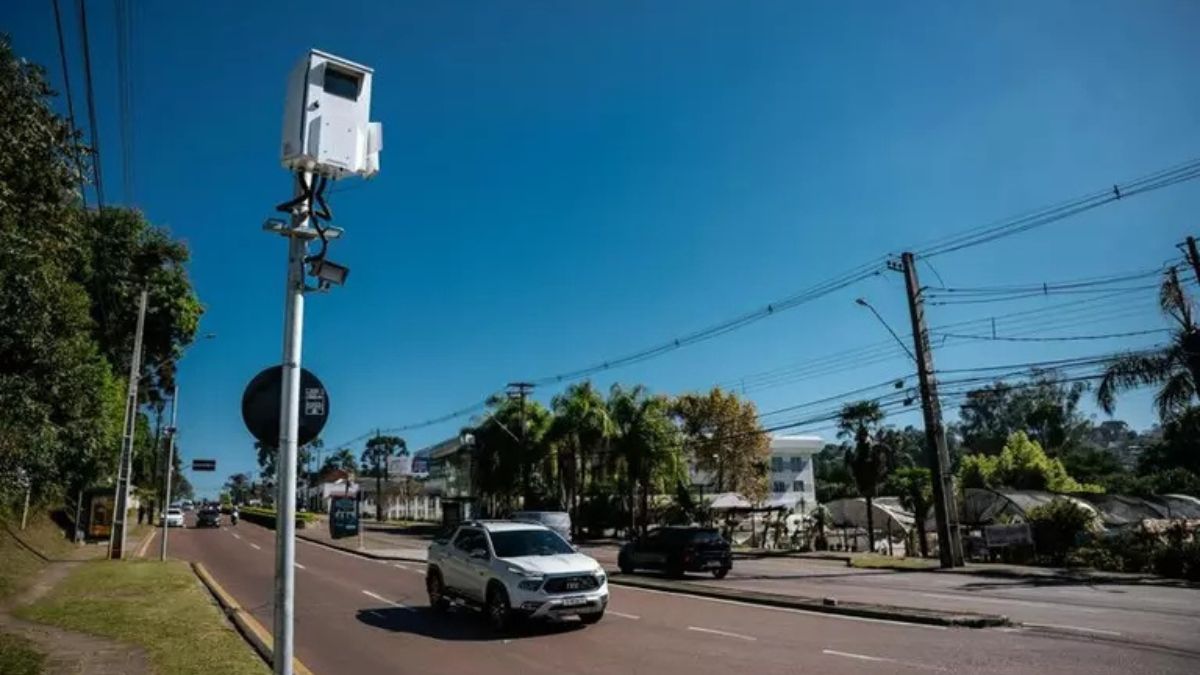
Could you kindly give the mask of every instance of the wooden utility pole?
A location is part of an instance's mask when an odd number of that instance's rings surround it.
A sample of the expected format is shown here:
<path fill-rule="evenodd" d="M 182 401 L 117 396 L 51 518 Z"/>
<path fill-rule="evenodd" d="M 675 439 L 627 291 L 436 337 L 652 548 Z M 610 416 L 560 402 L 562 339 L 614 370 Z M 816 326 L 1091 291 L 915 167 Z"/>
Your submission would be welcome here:
<path fill-rule="evenodd" d="M 529 455 L 527 439 L 526 418 L 526 400 L 534 385 L 527 382 L 514 382 L 508 384 L 508 397 L 519 399 L 519 423 L 520 427 L 519 442 L 521 449 L 522 483 L 522 508 L 529 508 L 528 502 L 531 496 L 531 467 L 529 461 Z"/>
<path fill-rule="evenodd" d="M 932 478 L 932 488 L 937 526 L 940 562 L 943 569 L 964 565 L 954 491 L 954 485 L 938 396 L 932 356 L 925 319 L 922 295 L 913 254 L 905 251 L 901 256 L 901 268 L 904 274 L 913 332 L 914 350 L 917 364 L 926 436 L 927 458 Z"/>
<path fill-rule="evenodd" d="M 1198 283 L 1200 283 L 1200 251 L 1198 251 L 1197 240 L 1193 235 L 1186 238 L 1186 256 L 1193 269 Z"/>
<path fill-rule="evenodd" d="M 119 465 L 109 546 L 109 559 L 122 559 L 125 548 L 127 529 L 127 514 L 131 483 L 133 447 L 135 438 L 138 404 L 138 388 L 141 375 L 142 346 L 144 325 L 149 293 L 144 288 L 140 295 L 139 310 L 131 359 L 122 443 Z M 166 511 L 164 504 L 164 519 Z"/>

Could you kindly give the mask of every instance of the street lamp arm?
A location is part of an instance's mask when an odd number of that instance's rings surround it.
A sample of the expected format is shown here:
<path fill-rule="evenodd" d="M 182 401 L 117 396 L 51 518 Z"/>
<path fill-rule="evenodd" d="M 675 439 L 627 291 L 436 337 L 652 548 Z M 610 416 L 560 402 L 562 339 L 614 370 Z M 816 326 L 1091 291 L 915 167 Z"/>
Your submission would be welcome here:
<path fill-rule="evenodd" d="M 915 364 L 917 361 L 915 355 L 873 306 L 863 298 L 859 298 L 855 300 L 856 304 L 863 306 L 870 310 L 878 320 L 885 328 L 913 361 Z"/>

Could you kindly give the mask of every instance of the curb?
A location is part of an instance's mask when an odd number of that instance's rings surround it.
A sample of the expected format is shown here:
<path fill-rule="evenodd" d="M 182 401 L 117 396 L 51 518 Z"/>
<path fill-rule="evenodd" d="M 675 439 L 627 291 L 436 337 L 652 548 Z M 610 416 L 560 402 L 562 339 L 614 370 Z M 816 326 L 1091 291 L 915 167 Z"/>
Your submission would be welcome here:
<path fill-rule="evenodd" d="M 227 617 L 232 621 L 239 632 L 255 650 L 268 666 L 272 665 L 273 638 L 269 632 L 250 614 L 243 609 L 231 595 L 220 586 L 201 563 L 195 562 L 190 564 L 196 575 L 218 602 Z M 298 675 L 314 675 L 298 658 L 293 657 L 293 670 Z"/>
<path fill-rule="evenodd" d="M 622 574 L 610 575 L 608 581 L 612 584 L 752 604 L 830 614 L 919 624 L 955 627 L 980 628 L 1012 625 L 1008 617 L 1001 615 L 945 612 L 912 608 L 849 602 L 839 602 L 827 604 L 825 599 L 764 593 L 739 589 L 735 590 L 692 583 L 628 577 Z"/>
<path fill-rule="evenodd" d="M 377 554 L 366 550 L 354 549 L 339 546 L 320 540 L 304 536 L 297 532 L 296 537 L 310 543 L 318 545 L 333 550 L 375 560 L 391 560 L 422 563 L 423 564 L 427 563 L 427 559 L 413 557 Z"/>

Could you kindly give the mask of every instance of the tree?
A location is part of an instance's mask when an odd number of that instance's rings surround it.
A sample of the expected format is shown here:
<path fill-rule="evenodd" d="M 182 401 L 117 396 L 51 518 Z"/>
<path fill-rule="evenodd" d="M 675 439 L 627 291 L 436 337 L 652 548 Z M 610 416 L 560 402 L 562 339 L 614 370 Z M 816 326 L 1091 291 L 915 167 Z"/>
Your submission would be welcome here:
<path fill-rule="evenodd" d="M 670 417 L 671 405 L 665 396 L 651 396 L 641 384 L 630 389 L 614 384 L 611 388 L 607 406 L 614 428 L 613 450 L 623 462 L 626 471 L 632 528 L 637 528 L 635 493 L 640 487 L 640 527 L 644 535 L 649 521 L 649 495 L 652 489 L 657 493 L 666 492 L 666 486 L 676 484 L 684 470 L 680 449 L 678 430 Z"/>
<path fill-rule="evenodd" d="M 826 503 L 840 499 L 858 496 L 854 484 L 854 478 L 844 461 L 844 448 L 836 444 L 826 444 L 822 450 L 814 457 L 815 496 L 818 503 Z"/>
<path fill-rule="evenodd" d="M 370 467 L 369 472 L 376 480 L 375 504 L 377 522 L 383 522 L 383 484 L 388 478 L 388 461 L 391 457 L 408 453 L 406 442 L 398 436 L 384 435 L 378 434 L 367 441 L 361 459 L 364 467 Z"/>
<path fill-rule="evenodd" d="M 224 489 L 229 495 L 233 504 L 243 504 L 249 499 L 252 480 L 246 473 L 237 473 L 230 476 L 224 484 Z"/>
<path fill-rule="evenodd" d="M 1002 381 L 968 392 L 960 410 L 960 423 L 957 430 L 962 436 L 963 442 L 971 452 L 992 455 L 998 454 L 1012 434 L 1019 431 L 1024 432 L 1052 452 L 1079 447 L 1088 440 L 1091 424 L 1078 408 L 1084 389 L 1083 383 L 1065 383 L 1055 371 L 1038 371 L 1028 383 L 1012 384 Z"/>
<path fill-rule="evenodd" d="M 506 396 L 493 396 L 488 401 L 488 413 L 477 425 L 462 429 L 475 437 L 475 453 L 471 464 L 472 481 L 493 512 L 513 507 L 519 495 L 524 497 L 525 508 L 534 508 L 547 499 L 546 486 L 553 482 L 553 476 L 542 475 L 548 469 L 544 461 L 549 453 L 546 435 L 551 423 L 551 414 L 536 401 L 527 400 L 522 413 L 520 401 Z M 525 431 L 522 438 L 521 421 L 525 422 Z"/>
<path fill-rule="evenodd" d="M 572 526 L 577 534 L 580 527 L 579 508 L 579 496 L 586 484 L 587 471 L 594 463 L 601 446 L 613 433 L 614 427 L 609 417 L 604 398 L 592 385 L 589 380 L 579 384 L 570 385 L 565 392 L 552 398 L 551 406 L 554 416 L 547 433 L 547 440 L 558 449 L 560 484 L 563 492 L 561 496 L 572 516 Z"/>
<path fill-rule="evenodd" d="M 1049 457 L 1038 443 L 1032 440 L 1023 432 L 1016 432 L 1011 436 L 998 456 L 978 454 L 965 456 L 960 469 L 960 483 L 965 488 L 1008 488 L 1022 490 L 1038 490 L 1067 493 L 1076 492 L 1099 492 L 1103 489 L 1096 485 L 1081 484 L 1068 474 L 1061 460 Z"/>
<path fill-rule="evenodd" d="M 358 468 L 357 460 L 354 455 L 353 451 L 348 448 L 342 448 L 325 459 L 324 463 L 321 469 L 322 474 L 331 470 L 340 470 L 352 474 L 358 474 Z"/>
<path fill-rule="evenodd" d="M 891 449 L 877 438 L 883 433 L 882 424 L 885 415 L 876 401 L 860 401 L 844 405 L 838 420 L 838 437 L 852 440 L 852 445 L 845 450 L 844 461 L 852 475 L 858 492 L 866 501 L 868 544 L 870 551 L 874 552 L 873 501 L 877 494 L 878 488 L 887 473 Z"/>
<path fill-rule="evenodd" d="M 1200 377 L 1200 330 L 1194 320 L 1192 303 L 1179 278 L 1176 268 L 1172 266 L 1164 274 L 1159 293 L 1159 309 L 1176 324 L 1171 341 L 1167 346 L 1156 350 L 1127 353 L 1110 361 L 1096 391 L 1097 402 L 1110 415 L 1114 412 L 1116 397 L 1121 392 L 1143 386 L 1158 386 L 1155 403 L 1159 417 L 1164 423 L 1185 413 L 1196 396 Z"/>
<path fill-rule="evenodd" d="M 887 492 L 897 494 L 903 507 L 913 513 L 917 533 L 919 549 L 921 557 L 929 557 L 925 525 L 933 500 L 931 471 L 923 467 L 908 466 L 899 468 L 888 479 L 886 485 Z"/>
<path fill-rule="evenodd" d="M 255 441 L 254 446 L 257 456 L 257 460 L 261 470 L 261 475 L 264 480 L 273 480 L 276 474 L 276 466 L 279 449 L 265 445 L 259 441 Z M 301 468 L 311 460 L 311 453 L 307 446 L 300 446 L 297 451 L 297 480 L 303 475 Z"/>
<path fill-rule="evenodd" d="M 734 393 L 715 387 L 706 394 L 686 394 L 677 398 L 671 409 L 683 434 L 689 453 L 697 468 L 716 477 L 716 492 L 736 491 L 755 501 L 763 500 L 768 492 L 768 466 L 770 439 L 760 425 L 756 409 L 752 402 L 742 400 Z"/>

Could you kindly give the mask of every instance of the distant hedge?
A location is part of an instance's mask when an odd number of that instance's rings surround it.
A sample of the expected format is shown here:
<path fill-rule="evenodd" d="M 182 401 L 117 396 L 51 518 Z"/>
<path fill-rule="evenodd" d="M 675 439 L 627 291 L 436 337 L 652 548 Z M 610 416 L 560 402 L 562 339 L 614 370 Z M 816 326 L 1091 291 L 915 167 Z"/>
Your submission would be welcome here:
<path fill-rule="evenodd" d="M 247 521 L 273 529 L 275 528 L 277 515 L 273 508 L 247 507 L 239 507 L 239 516 Z M 317 517 L 313 514 L 299 511 L 296 515 L 296 527 L 300 529 L 317 524 Z"/>

